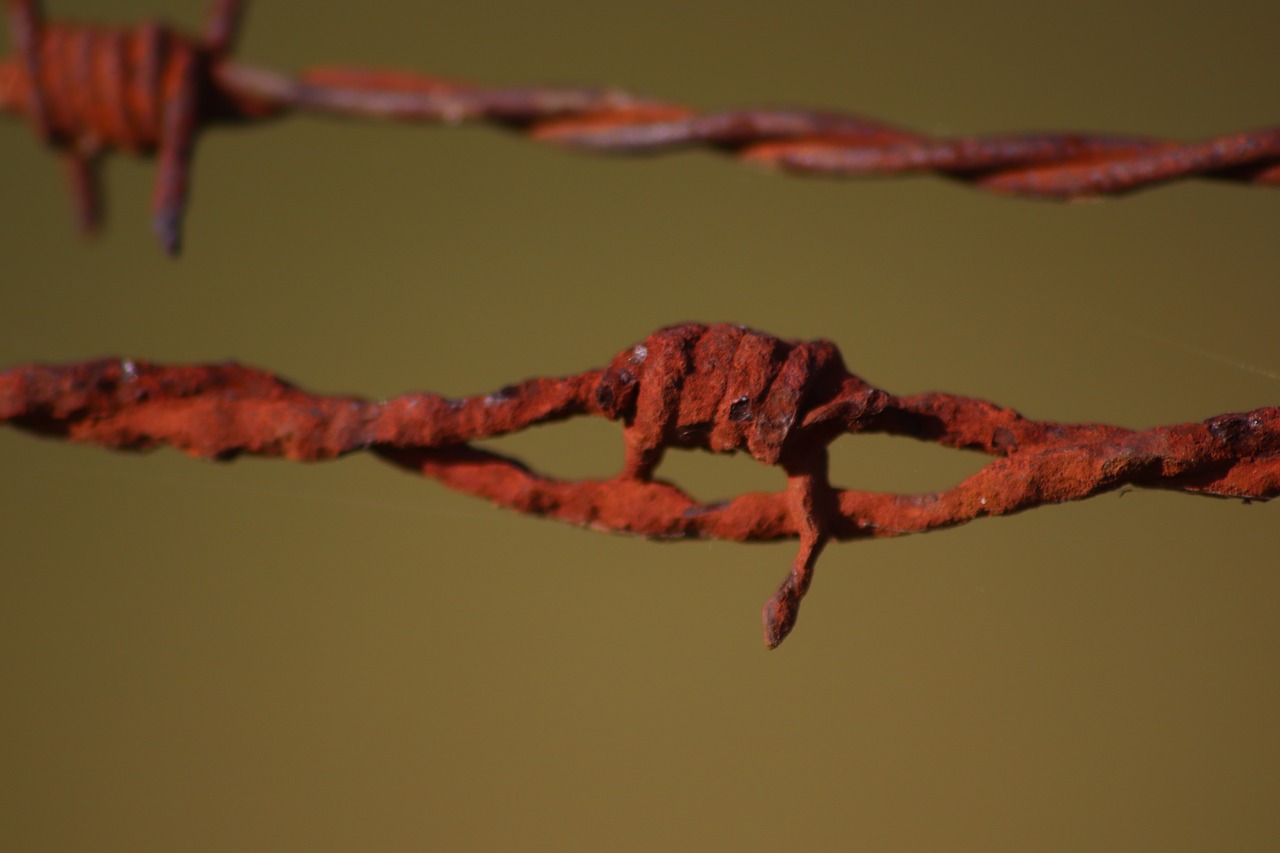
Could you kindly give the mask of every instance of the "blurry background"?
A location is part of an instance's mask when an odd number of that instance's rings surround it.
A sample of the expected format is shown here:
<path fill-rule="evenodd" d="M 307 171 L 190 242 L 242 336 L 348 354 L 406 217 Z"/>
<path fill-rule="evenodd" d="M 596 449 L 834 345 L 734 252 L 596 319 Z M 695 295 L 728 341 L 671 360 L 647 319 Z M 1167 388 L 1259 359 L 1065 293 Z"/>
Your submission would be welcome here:
<path fill-rule="evenodd" d="M 790 565 L 794 544 L 649 543 L 511 514 L 360 456 L 312 467 L 259 459 L 208 465 L 170 451 L 124 456 L 1 430 L 0 497 L 0 846 L 9 850 L 346 850 L 451 849 L 1272 850 L 1280 840 L 1280 580 L 1276 507 L 1138 490 L 908 539 L 831 546 L 796 631 L 775 653 L 761 648 L 758 610 Z M 931 177 L 847 182 L 767 175 L 705 152 L 642 160 L 575 155 L 484 127 L 449 129 L 297 118 L 245 130 L 216 129 L 200 138 L 184 256 L 163 258 L 148 229 L 152 164 L 116 156 L 107 166 L 109 230 L 96 244 L 76 238 L 58 164 L 20 121 L 0 123 L 0 360 L 4 365 L 116 355 L 183 363 L 232 358 L 271 369 L 311 389 L 379 397 L 413 389 L 476 394 L 531 375 L 581 372 L 663 325 L 688 319 L 741 322 L 787 338 L 832 338 L 854 371 L 895 393 L 939 389 L 987 397 L 1034 417 L 1146 427 L 1280 403 L 1278 193 L 1196 181 L 1092 205 L 1006 200 Z M 342 3 L 257 1 L 236 56 L 281 70 L 338 62 L 406 67 L 490 84 L 608 84 L 701 107 L 812 106 L 857 112 L 937 134 L 1074 128 L 1195 138 L 1275 123 L 1280 4 L 1082 3 L 1030 12 L 1025 4 L 646 2 Z M 903 492 L 947 488 L 984 459 L 907 440 L 863 437 L 834 445 L 838 483 Z M 608 476 L 622 460 L 617 426 L 584 419 L 496 443 L 556 475 Z M 781 486 L 781 474 L 744 458 L 675 453 L 660 471 L 706 499 Z M 193 28 L 205 13 L 199 0 L 49 1 L 50 16 L 129 22 L 154 15 Z"/>

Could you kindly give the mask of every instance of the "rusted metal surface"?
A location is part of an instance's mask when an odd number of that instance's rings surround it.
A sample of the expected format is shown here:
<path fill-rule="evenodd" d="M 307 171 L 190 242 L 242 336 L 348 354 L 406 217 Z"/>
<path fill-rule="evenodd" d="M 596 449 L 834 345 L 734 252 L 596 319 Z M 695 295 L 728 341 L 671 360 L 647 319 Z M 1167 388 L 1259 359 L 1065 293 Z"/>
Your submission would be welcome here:
<path fill-rule="evenodd" d="M 99 156 L 109 148 L 157 156 L 160 162 L 153 203 L 154 228 L 165 250 L 178 251 L 192 145 L 200 129 L 215 122 L 258 120 L 297 110 L 338 115 L 455 124 L 467 121 L 491 121 L 536 139 L 580 150 L 636 154 L 705 146 L 737 156 L 741 160 L 789 172 L 835 176 L 937 173 L 997 193 L 1065 199 L 1114 195 L 1193 175 L 1259 185 L 1280 184 L 1280 128 L 1268 128 L 1185 143 L 1150 138 L 1051 133 L 935 138 L 853 116 L 818 111 L 753 109 L 705 114 L 688 108 L 602 88 L 484 88 L 417 74 L 358 68 L 318 67 L 290 75 L 237 63 L 227 58 L 247 0 L 214 0 L 202 36 L 190 37 L 153 23 L 126 30 L 44 22 L 36 0 L 7 0 L 14 57 L 0 62 L 0 111 L 27 116 L 42 139 L 61 150 L 67 162 L 79 222 L 86 231 L 97 226 L 100 208 L 95 172 Z"/>
<path fill-rule="evenodd" d="M 274 109 L 266 104 L 251 106 L 227 99 L 226 93 L 209 86 L 212 70 L 230 48 L 242 5 L 232 0 L 213 2 L 205 35 L 194 39 L 152 22 L 127 30 L 44 23 L 36 0 L 8 0 L 8 16 L 16 57 L 0 64 L 0 110 L 26 115 L 42 140 L 60 150 L 67 167 L 78 223 L 84 232 L 96 231 L 102 216 L 96 172 L 101 155 L 110 148 L 157 157 L 159 166 L 152 201 L 153 227 L 162 246 L 172 254 L 179 248 L 191 153 L 199 126 L 215 118 L 262 116 Z"/>
<path fill-rule="evenodd" d="M 25 365 L 0 373 L 0 420 L 30 432 L 127 451 L 166 445 L 209 460 L 252 454 L 311 462 L 366 450 L 409 470 L 511 509 L 605 530 L 662 538 L 702 537 L 742 541 L 798 537 L 801 546 L 789 573 L 764 610 L 765 644 L 774 648 L 791 630 L 819 553 L 829 541 L 924 532 L 1043 505 L 1081 499 L 1128 485 L 1260 501 L 1280 495 L 1280 406 L 1214 417 L 1206 421 L 1137 431 L 1107 425 L 1039 422 L 987 401 L 940 392 L 895 397 L 848 372 L 836 347 L 827 341 L 787 342 L 740 326 L 688 324 L 661 330 L 617 355 L 607 367 L 568 377 L 531 379 L 482 396 L 453 399 L 415 392 L 380 401 L 308 393 L 262 370 L 234 364 L 174 367 L 115 359 L 57 366 Z M 996 458 L 949 490 L 922 494 L 874 493 L 838 488 L 828 480 L 827 446 L 843 433 L 891 433 L 983 452 Z M 608 479 L 572 481 L 544 477 L 513 458 L 473 447 L 470 442 L 580 415 L 600 416 L 623 423 L 626 451 L 619 475 Z M 701 504 L 672 484 L 652 477 L 669 446 L 747 453 L 764 464 L 781 466 L 788 478 L 784 493 L 749 493 L 718 504 Z"/>

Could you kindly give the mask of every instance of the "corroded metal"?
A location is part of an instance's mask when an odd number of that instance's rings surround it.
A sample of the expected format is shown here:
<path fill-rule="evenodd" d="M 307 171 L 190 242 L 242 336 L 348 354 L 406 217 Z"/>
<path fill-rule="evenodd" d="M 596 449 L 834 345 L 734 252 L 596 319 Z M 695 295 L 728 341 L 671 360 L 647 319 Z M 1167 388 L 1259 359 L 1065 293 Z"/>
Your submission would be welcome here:
<path fill-rule="evenodd" d="M 1108 425 L 1033 421 L 994 403 L 942 392 L 894 396 L 849 373 L 833 343 L 789 342 L 739 326 L 687 324 L 661 330 L 618 354 L 606 367 L 567 377 L 530 379 L 485 395 L 454 399 L 417 391 L 381 401 L 308 393 L 264 371 L 239 365 L 167 366 L 117 359 L 56 366 L 25 365 L 0 373 L 0 421 L 38 434 L 128 451 L 168 445 L 202 458 L 225 460 L 244 453 L 310 462 L 368 450 L 395 464 L 514 510 L 606 530 L 662 538 L 704 537 L 742 541 L 798 537 L 801 546 L 789 574 L 764 609 L 765 642 L 772 649 L 791 631 L 819 552 L 828 541 L 918 533 L 1090 496 L 1129 485 L 1259 501 L 1280 495 L 1280 406 L 1214 417 L 1205 421 L 1136 431 Z M 985 453 L 996 458 L 949 490 L 911 495 L 839 489 L 828 480 L 827 447 L 838 435 L 853 432 L 903 435 Z M 571 481 L 542 476 L 515 459 L 473 447 L 470 442 L 586 414 L 622 422 L 627 453 L 617 477 Z M 676 486 L 653 478 L 654 469 L 670 446 L 745 453 L 787 473 L 785 492 L 747 494 L 716 504 L 699 503 Z"/>
<path fill-rule="evenodd" d="M 238 63 L 228 58 L 246 0 L 213 0 L 203 34 L 194 38 L 153 23 L 126 30 L 43 22 L 36 0 L 7 0 L 14 57 L 0 61 L 0 111 L 27 116 L 41 138 L 65 153 L 80 224 L 88 231 L 98 225 L 100 208 L 94 172 L 100 153 L 113 148 L 160 158 L 152 211 L 157 235 L 166 251 L 177 252 L 192 149 L 197 133 L 209 123 L 260 120 L 293 111 L 448 124 L 486 120 L 537 139 L 580 150 L 629 154 L 660 153 L 699 145 L 732 154 L 744 161 L 789 172 L 831 176 L 939 174 L 997 193 L 1065 199 L 1113 195 L 1196 175 L 1257 185 L 1280 185 L 1280 128 L 1267 128 L 1185 143 L 1135 136 L 1121 137 L 1079 133 L 1034 133 L 935 138 L 858 117 L 821 111 L 757 109 L 707 113 L 610 89 L 533 87 L 488 88 L 411 73 L 348 67 L 316 67 L 291 75 Z"/>
<path fill-rule="evenodd" d="M 230 48 L 241 9 L 239 1 L 221 0 L 212 4 L 206 35 L 197 39 L 151 22 L 127 30 L 43 22 L 36 0 L 8 0 L 9 22 L 17 57 L 0 63 L 0 110 L 26 115 L 43 141 L 60 149 L 66 163 L 78 220 L 81 230 L 92 233 L 100 225 L 101 209 L 96 172 L 101 155 L 110 148 L 158 158 L 159 164 L 152 200 L 153 227 L 164 250 L 176 254 L 181 240 L 181 220 L 185 209 L 191 153 L 200 125 L 218 118 L 263 116 L 275 110 L 271 105 L 242 103 L 209 86 L 210 73 Z"/>

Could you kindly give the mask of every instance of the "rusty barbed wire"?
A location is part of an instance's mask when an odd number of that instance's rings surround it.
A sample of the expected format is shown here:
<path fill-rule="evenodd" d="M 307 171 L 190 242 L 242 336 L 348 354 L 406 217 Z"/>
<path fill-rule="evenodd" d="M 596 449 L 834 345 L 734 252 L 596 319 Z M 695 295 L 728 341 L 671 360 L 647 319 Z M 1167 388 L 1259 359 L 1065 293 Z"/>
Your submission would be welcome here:
<path fill-rule="evenodd" d="M 935 173 L 1001 194 L 1066 199 L 1120 194 L 1178 179 L 1198 176 L 1258 185 L 1280 185 L 1280 126 L 1185 143 L 1138 136 L 1112 136 L 1081 133 L 1034 133 L 934 138 L 855 116 L 811 110 L 752 109 L 707 113 L 606 88 L 485 88 L 412 73 L 359 68 L 317 67 L 289 75 L 241 64 L 228 58 L 247 0 L 213 0 L 202 35 L 193 38 L 152 22 L 130 29 L 72 25 L 43 21 L 38 0 L 6 0 L 15 57 L 0 62 L 0 111 L 28 116 L 41 139 L 63 151 L 81 228 L 93 232 L 102 218 L 96 170 L 101 154 L 113 148 L 160 159 L 152 205 L 154 229 L 165 251 L 178 252 L 193 144 L 200 129 L 213 123 L 259 121 L 299 110 L 337 115 L 455 124 L 482 120 L 520 131 L 531 138 L 581 150 L 629 154 L 660 153 L 699 145 L 732 154 L 741 160 L 788 172 L 835 176 Z"/>
<path fill-rule="evenodd" d="M 741 326 L 686 324 L 661 330 L 615 356 L 607 367 L 568 377 L 530 379 L 487 395 L 450 399 L 428 393 L 410 393 L 380 401 L 308 393 L 262 370 L 239 365 L 169 366 L 115 359 L 56 366 L 24 365 L 0 373 L 0 421 L 37 434 L 124 450 L 171 446 L 197 457 L 224 460 L 243 453 L 311 462 L 366 450 L 404 468 L 511 509 L 605 530 L 662 538 L 700 537 L 745 541 L 798 537 L 801 545 L 789 573 L 763 610 L 765 644 L 775 648 L 791 631 L 819 554 L 828 541 L 918 533 L 1090 496 L 1129 485 L 1259 501 L 1280 495 L 1280 406 L 1214 417 L 1202 422 L 1137 431 L 1114 426 L 1035 421 L 988 401 L 939 392 L 894 396 L 849 373 L 836 346 L 828 341 L 788 342 Z M 911 495 L 863 492 L 834 487 L 828 479 L 828 445 L 843 433 L 889 433 L 987 453 L 997 458 L 947 491 Z M 538 474 L 516 459 L 471 446 L 470 442 L 580 415 L 599 416 L 624 423 L 625 460 L 618 476 L 602 480 L 565 481 Z M 784 493 L 750 494 L 707 505 L 652 475 L 669 447 L 748 453 L 763 464 L 781 466 L 788 479 Z"/>

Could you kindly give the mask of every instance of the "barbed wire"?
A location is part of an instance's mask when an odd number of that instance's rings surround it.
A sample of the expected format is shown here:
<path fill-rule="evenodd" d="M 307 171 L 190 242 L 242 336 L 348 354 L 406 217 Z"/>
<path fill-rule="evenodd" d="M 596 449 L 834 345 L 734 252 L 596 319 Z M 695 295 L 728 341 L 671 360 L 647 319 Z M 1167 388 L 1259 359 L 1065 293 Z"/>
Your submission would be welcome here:
<path fill-rule="evenodd" d="M 1280 406 L 1222 415 L 1204 421 L 1137 431 L 1114 426 L 1034 421 L 988 401 L 941 392 L 894 396 L 849 373 L 836 346 L 828 341 L 788 342 L 741 326 L 686 324 L 661 330 L 615 356 L 607 367 L 568 377 L 530 379 L 486 395 L 452 399 L 428 393 L 410 393 L 380 401 L 309 393 L 263 370 L 239 365 L 169 366 L 115 359 L 54 366 L 25 365 L 0 373 L 0 421 L 37 434 L 126 451 L 169 445 L 194 456 L 225 461 L 242 453 L 311 462 L 366 450 L 404 468 L 511 509 L 605 530 L 662 538 L 702 537 L 742 541 L 799 538 L 800 547 L 789 573 L 763 610 L 765 644 L 773 649 L 791 632 L 819 553 L 829 541 L 919 533 L 1094 495 L 1128 485 L 1261 501 L 1280 495 Z M 840 489 L 829 482 L 827 447 L 843 433 L 888 433 L 983 452 L 997 458 L 947 491 L 904 495 Z M 601 416 L 625 425 L 622 472 L 610 479 L 562 480 L 536 473 L 517 459 L 471 446 L 471 442 L 581 415 Z M 748 453 L 758 461 L 784 469 L 788 487 L 778 494 L 749 493 L 720 503 L 701 503 L 653 474 L 667 447 Z"/>
<path fill-rule="evenodd" d="M 528 137 L 580 150 L 629 154 L 662 153 L 698 145 L 732 154 L 743 161 L 788 172 L 832 176 L 934 173 L 1002 194 L 1064 199 L 1115 195 L 1194 175 L 1255 185 L 1280 185 L 1280 127 L 1228 134 L 1197 142 L 1079 133 L 1035 133 L 935 138 L 855 116 L 812 110 L 751 109 L 708 113 L 611 89 L 530 87 L 488 88 L 411 73 L 362 68 L 318 67 L 290 75 L 238 63 L 228 58 L 248 0 L 212 0 L 203 33 L 193 37 L 151 22 L 129 29 L 65 24 L 43 20 L 37 0 L 7 0 L 14 57 L 0 61 L 0 111 L 27 116 L 42 140 L 63 152 L 80 227 L 92 233 L 102 221 L 97 163 L 109 148 L 159 158 L 152 204 L 153 227 L 164 250 L 179 251 L 192 151 L 197 134 L 208 124 L 257 122 L 295 111 L 449 124 L 482 120 L 520 131 Z"/>

